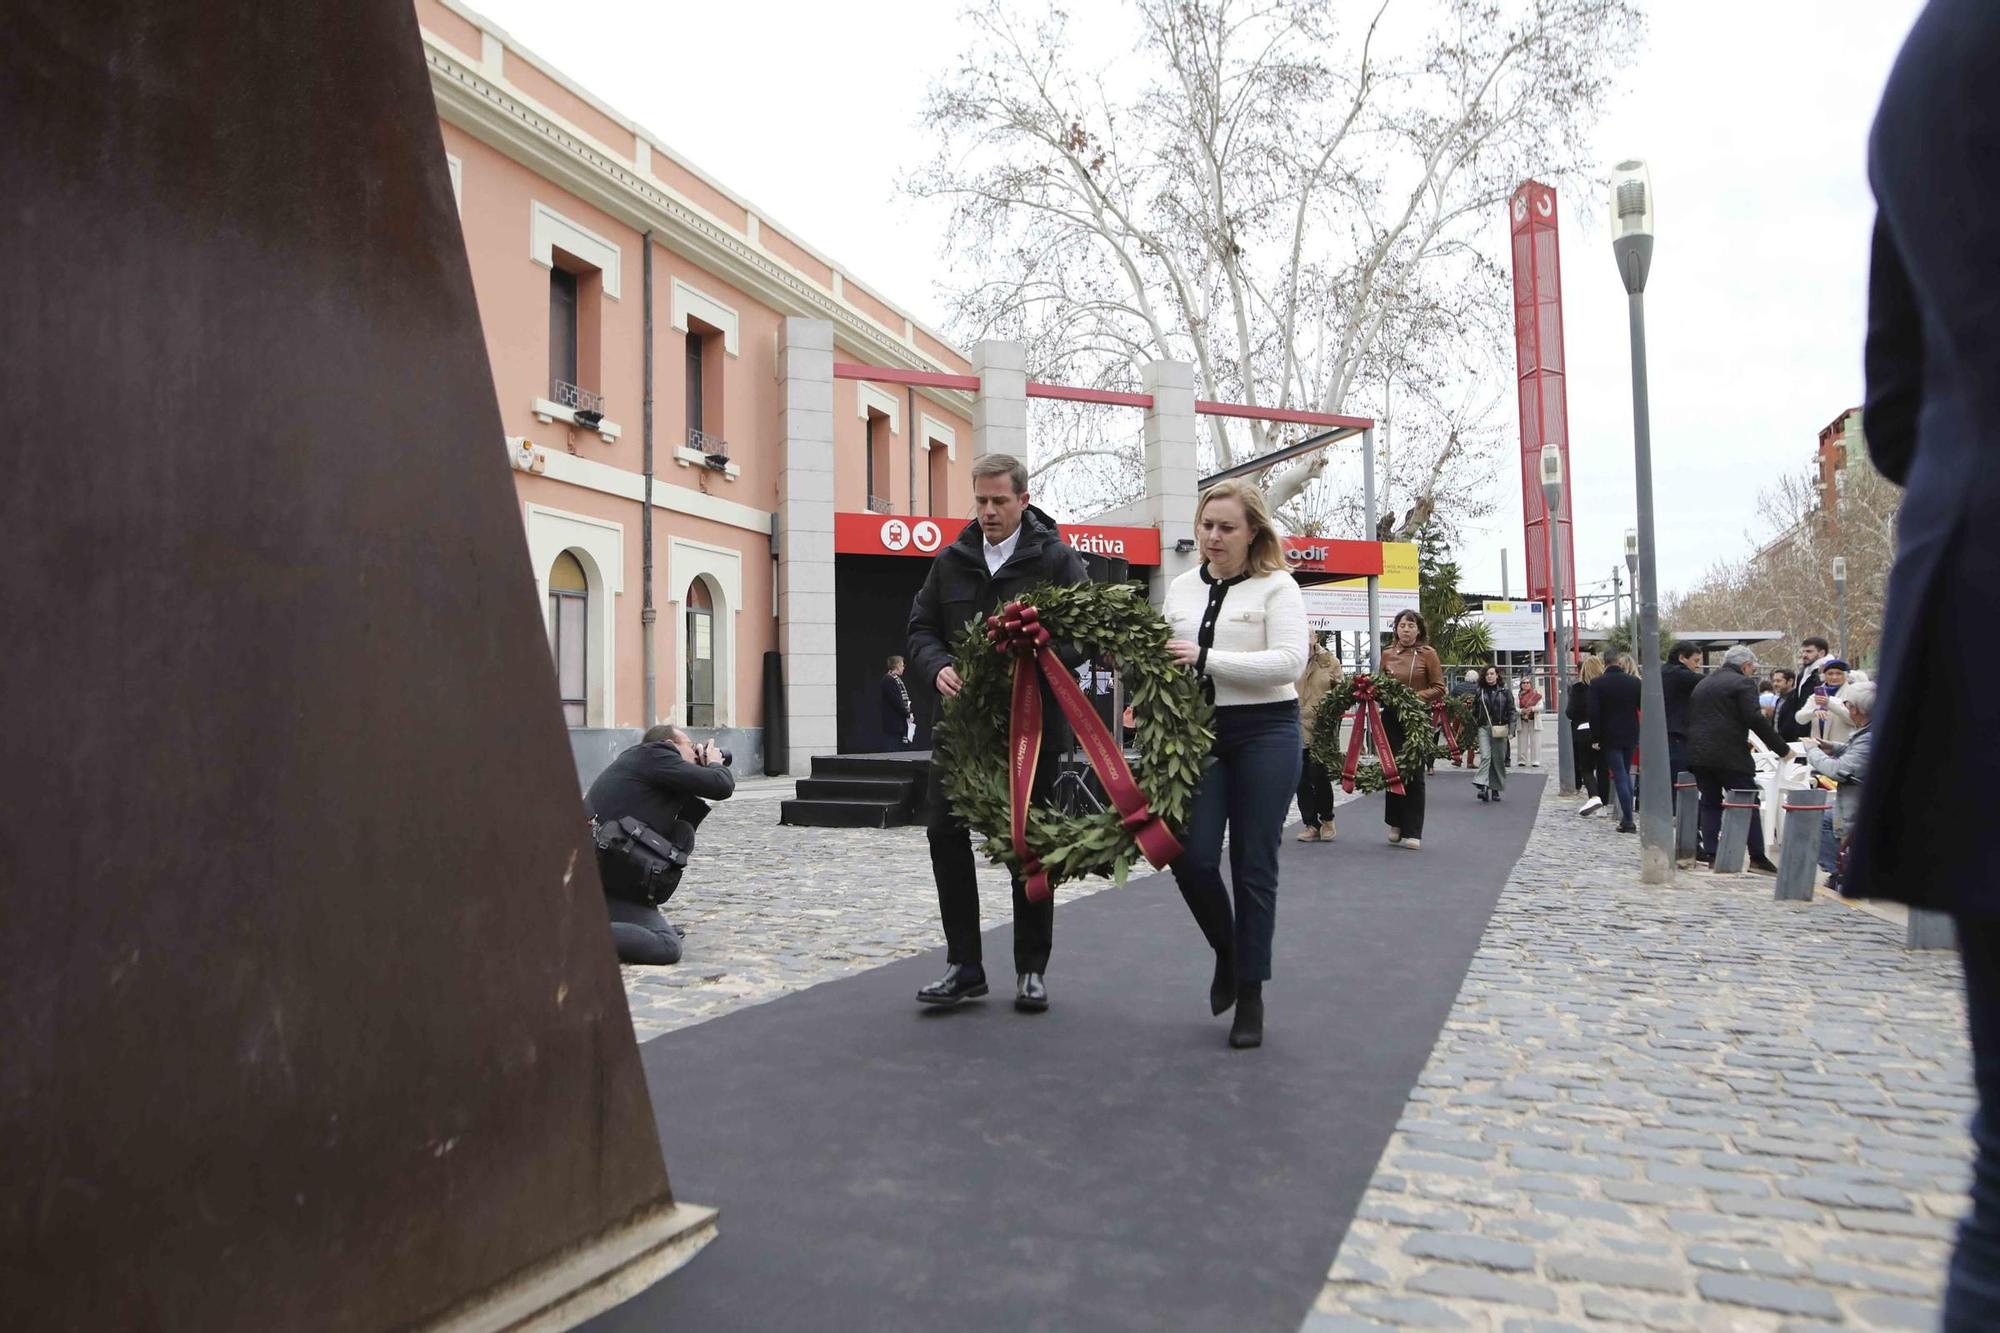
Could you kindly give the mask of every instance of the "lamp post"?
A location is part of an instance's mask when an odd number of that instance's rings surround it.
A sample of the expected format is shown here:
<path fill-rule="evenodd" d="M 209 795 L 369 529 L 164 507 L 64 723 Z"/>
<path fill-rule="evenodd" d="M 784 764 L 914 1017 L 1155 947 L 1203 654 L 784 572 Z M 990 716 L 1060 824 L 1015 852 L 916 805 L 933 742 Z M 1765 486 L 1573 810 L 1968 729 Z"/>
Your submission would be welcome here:
<path fill-rule="evenodd" d="M 1628 529 L 1625 534 L 1625 560 L 1630 582 L 1628 605 L 1631 613 L 1629 638 L 1640 669 L 1644 672 L 1647 662 L 1647 655 L 1641 651 L 1638 620 L 1638 538 L 1636 530 Z"/>
<path fill-rule="evenodd" d="M 1561 791 L 1572 792 L 1577 784 L 1570 722 L 1566 712 L 1569 648 L 1563 615 L 1564 589 L 1556 535 L 1563 480 L 1561 452 L 1553 442 L 1542 446 L 1540 457 L 1541 483 L 1546 502 L 1548 557 L 1553 597 L 1551 605 L 1555 634 L 1554 691 L 1549 703 L 1558 716 L 1558 772 Z"/>
<path fill-rule="evenodd" d="M 1643 160 L 1627 159 L 1614 168 L 1610 206 L 1614 257 L 1627 293 L 1631 345 L 1637 518 L 1639 625 L 1642 671 L 1641 787 L 1644 801 L 1640 819 L 1642 883 L 1672 883 L 1675 868 L 1671 770 L 1661 672 L 1644 669 L 1647 659 L 1657 652 L 1658 624 L 1656 553 L 1643 297 L 1653 248 L 1654 204 L 1648 171 Z"/>
<path fill-rule="evenodd" d="M 1839 645 L 1839 654 L 1843 661 L 1848 661 L 1848 646 L 1846 637 L 1845 612 L 1846 562 L 1844 557 L 1834 557 L 1832 564 L 1832 573 L 1837 596 L 1838 608 L 1837 638 Z"/>

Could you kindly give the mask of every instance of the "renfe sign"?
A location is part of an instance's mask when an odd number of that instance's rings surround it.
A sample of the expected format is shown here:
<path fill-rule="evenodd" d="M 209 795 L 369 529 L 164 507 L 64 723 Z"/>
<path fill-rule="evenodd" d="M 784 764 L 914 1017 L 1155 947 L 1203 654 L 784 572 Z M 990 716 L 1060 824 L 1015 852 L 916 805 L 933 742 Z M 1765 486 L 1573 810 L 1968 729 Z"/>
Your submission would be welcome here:
<path fill-rule="evenodd" d="M 932 557 L 946 544 L 955 540 L 971 520 L 930 516 L 883 515 L 871 512 L 836 512 L 835 517 L 835 553 Z M 1123 559 L 1133 566 L 1154 567 L 1160 564 L 1160 535 L 1155 528 L 1062 523 L 1059 528 L 1064 540 L 1084 554 Z"/>

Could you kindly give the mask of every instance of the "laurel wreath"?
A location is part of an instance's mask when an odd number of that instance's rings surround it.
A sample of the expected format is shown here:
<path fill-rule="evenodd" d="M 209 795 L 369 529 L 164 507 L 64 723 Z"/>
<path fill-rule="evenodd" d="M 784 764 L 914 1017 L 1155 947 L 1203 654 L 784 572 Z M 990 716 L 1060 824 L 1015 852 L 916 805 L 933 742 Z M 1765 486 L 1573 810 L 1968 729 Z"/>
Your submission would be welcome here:
<path fill-rule="evenodd" d="M 1468 694 L 1448 694 L 1444 701 L 1446 710 L 1451 719 L 1462 752 L 1476 750 L 1477 731 L 1477 711 L 1473 696 Z M 1448 753 L 1448 748 L 1440 738 L 1438 748 L 1441 753 Z"/>
<path fill-rule="evenodd" d="M 1182 830 L 1213 741 L 1213 711 L 1193 674 L 1175 664 L 1165 646 L 1171 634 L 1166 621 L 1133 584 L 1040 585 L 1017 599 L 1038 609 L 1040 621 L 1057 643 L 1076 643 L 1115 661 L 1136 721 L 1138 758 L 1132 763 L 1134 779 L 1150 806 L 1177 833 Z M 982 617 L 965 625 L 952 644 L 963 689 L 946 702 L 934 734 L 934 761 L 943 763 L 943 789 L 954 811 L 985 838 L 981 852 L 1020 873 L 1021 865 L 1012 845 L 1007 760 L 1014 656 L 994 652 Z M 1106 875 L 1122 886 L 1140 852 L 1115 807 L 1089 814 L 1070 814 L 1038 800 L 1028 815 L 1028 839 L 1053 883 Z"/>
<path fill-rule="evenodd" d="M 1392 714 L 1400 722 L 1404 740 L 1395 753 L 1396 770 L 1404 777 L 1424 771 L 1444 747 L 1433 739 L 1430 705 L 1423 701 L 1411 687 L 1392 677 L 1375 676 L 1376 697 L 1386 716 Z M 1343 677 L 1322 699 L 1316 712 L 1309 752 L 1338 781 L 1345 768 L 1346 753 L 1339 741 L 1341 718 L 1355 707 L 1357 685 L 1368 676 L 1364 673 Z M 1380 759 L 1365 749 L 1356 765 L 1356 791 L 1371 793 L 1386 790 Z M 1357 717 L 1353 725 L 1362 725 Z"/>

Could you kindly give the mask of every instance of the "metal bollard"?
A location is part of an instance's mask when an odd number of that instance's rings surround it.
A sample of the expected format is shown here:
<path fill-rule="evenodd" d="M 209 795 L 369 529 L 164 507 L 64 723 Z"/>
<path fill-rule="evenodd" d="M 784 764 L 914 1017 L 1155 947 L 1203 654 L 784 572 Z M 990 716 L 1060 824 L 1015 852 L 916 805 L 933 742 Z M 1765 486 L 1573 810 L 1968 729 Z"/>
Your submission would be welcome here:
<path fill-rule="evenodd" d="M 1810 901 L 1814 895 L 1822 818 L 1832 804 L 1833 793 L 1817 786 L 1785 792 L 1781 808 L 1785 812 L 1775 898 L 1779 900 Z"/>
<path fill-rule="evenodd" d="M 1692 772 L 1678 773 L 1675 784 L 1676 800 L 1676 856 L 1678 860 L 1690 860 L 1695 857 L 1698 847 L 1698 824 L 1699 814 L 1698 785 Z"/>
<path fill-rule="evenodd" d="M 1726 791 L 1713 871 L 1719 874 L 1735 874 L 1744 872 L 1747 856 L 1747 839 L 1750 823 L 1760 805 L 1760 793 L 1754 789 L 1738 789 Z"/>
<path fill-rule="evenodd" d="M 1909 911 L 1905 942 L 1908 949 L 1950 949 L 1958 947 L 1954 919 L 1950 914 L 1913 907 Z"/>

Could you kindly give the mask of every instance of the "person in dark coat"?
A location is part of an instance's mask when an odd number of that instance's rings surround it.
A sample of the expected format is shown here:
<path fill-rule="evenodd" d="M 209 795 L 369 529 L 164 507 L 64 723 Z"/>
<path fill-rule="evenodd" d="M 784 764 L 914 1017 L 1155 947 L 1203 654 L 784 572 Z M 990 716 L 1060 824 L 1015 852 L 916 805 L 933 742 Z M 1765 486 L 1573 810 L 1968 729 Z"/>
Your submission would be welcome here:
<path fill-rule="evenodd" d="M 2000 596 L 2000 395 L 2000 215 L 1992 207 L 1994 181 L 2000 178 L 2000 105 L 1992 81 L 2000 65 L 2000 8 L 1985 0 L 1932 0 L 1918 18 L 1891 72 L 1871 136 L 1868 161 L 1879 208 L 1872 248 L 1864 421 L 1870 456 L 1884 475 L 1906 488 L 1887 595 L 1870 766 L 1850 847 L 1846 891 L 1853 896 L 1892 898 L 1953 914 L 1959 938 L 1979 1109 L 1971 1122 L 1975 1154 L 1970 1210 L 1963 1216 L 1944 1301 L 1944 1326 L 1951 1331 L 2000 1328 L 2000 840 L 1991 833 L 1991 739 L 2000 732 L 2000 695 L 1990 686 Z"/>
<path fill-rule="evenodd" d="M 1756 787 L 1755 768 L 1747 737 L 1754 735 L 1775 753 L 1785 754 L 1789 747 L 1763 715 L 1759 700 L 1755 655 L 1749 647 L 1740 645 L 1727 650 L 1721 669 L 1701 679 L 1690 696 L 1688 760 L 1700 790 L 1697 859 L 1708 864 L 1714 860 L 1726 792 Z M 1748 839 L 1749 863 L 1755 870 L 1775 874 L 1776 868 L 1766 855 L 1759 811 L 1752 811 Z"/>
<path fill-rule="evenodd" d="M 913 734 L 914 710 L 908 689 L 902 678 L 905 670 L 905 659 L 898 654 L 887 658 L 887 670 L 879 685 L 879 719 L 887 750 L 907 749 Z"/>
<path fill-rule="evenodd" d="M 1668 661 L 1662 671 L 1662 686 L 1669 744 L 1671 773 L 1678 784 L 1680 774 L 1687 771 L 1687 724 L 1689 701 L 1694 689 L 1702 677 L 1700 650 L 1692 643 L 1681 641 L 1672 644 Z"/>
<path fill-rule="evenodd" d="M 696 829 L 710 809 L 708 802 L 726 799 L 734 793 L 734 776 L 722 751 L 711 742 L 694 743 L 678 728 L 664 724 L 647 730 L 640 743 L 624 750 L 594 781 L 583 798 L 587 811 L 598 823 L 613 823 L 630 815 L 687 853 L 692 853 Z M 664 894 L 654 896 L 637 890 L 638 878 L 623 861 L 600 855 L 599 866 L 614 942 L 620 962 L 651 965 L 675 964 L 682 956 L 682 937 L 658 910 L 677 888 L 682 871 L 669 871 Z"/>
<path fill-rule="evenodd" d="M 1088 580 L 1081 555 L 1061 540 L 1055 521 L 1029 503 L 1026 467 L 1008 454 L 988 454 L 975 461 L 971 474 L 978 518 L 936 557 L 911 609 L 907 653 L 920 679 L 929 678 L 942 698 L 956 697 L 962 687 L 950 645 L 969 620 L 984 617 L 1031 588 L 1044 583 L 1073 584 Z M 935 760 L 930 766 L 928 840 L 948 950 L 946 975 L 918 992 L 919 1002 L 947 1006 L 988 993 L 982 958 L 976 873 L 968 825 L 952 811 L 943 790 L 943 767 Z M 1016 1007 L 1025 1011 L 1045 1010 L 1049 1004 L 1044 978 L 1052 940 L 1052 900 L 1029 903 L 1018 871 L 1013 880 L 1014 958 L 1017 980 Z M 1052 780 L 1070 732 L 1043 681 L 1043 742 L 1038 784 Z M 1084 653 L 1068 647 L 1061 654 L 1072 669 Z"/>
<path fill-rule="evenodd" d="M 1639 744 L 1641 687 L 1639 679 L 1630 671 L 1631 659 L 1620 655 L 1607 662 L 1604 672 L 1591 686 L 1586 700 L 1590 725 L 1602 755 L 1602 762 L 1619 801 L 1621 818 L 1616 831 L 1623 833 L 1635 833 L 1631 762 Z"/>
<path fill-rule="evenodd" d="M 1587 816 L 1602 808 L 1609 798 L 1609 789 L 1603 752 L 1590 725 L 1589 695 L 1593 682 L 1600 678 L 1604 670 L 1602 660 L 1597 654 L 1586 654 L 1580 661 L 1576 679 L 1571 682 L 1565 706 L 1565 715 L 1570 723 L 1574 765 L 1578 790 L 1585 794 L 1586 799 L 1576 813 Z"/>
<path fill-rule="evenodd" d="M 1514 698 L 1497 666 L 1488 665 L 1473 695 L 1478 759 L 1475 775 L 1475 785 L 1479 800 L 1498 802 L 1503 798 L 1507 768 L 1511 755 L 1507 734 L 1517 716 Z"/>

